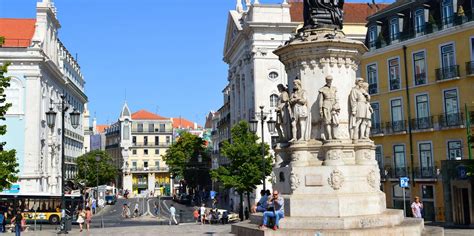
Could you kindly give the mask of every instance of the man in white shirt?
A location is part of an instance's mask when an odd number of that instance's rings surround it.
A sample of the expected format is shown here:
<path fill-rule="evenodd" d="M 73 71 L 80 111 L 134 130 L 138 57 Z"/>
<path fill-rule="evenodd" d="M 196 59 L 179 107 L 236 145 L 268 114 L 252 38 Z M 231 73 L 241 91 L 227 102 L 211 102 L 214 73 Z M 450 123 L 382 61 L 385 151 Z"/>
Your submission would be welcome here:
<path fill-rule="evenodd" d="M 172 221 L 172 219 L 177 226 L 178 224 L 178 223 L 176 219 L 176 210 L 173 204 L 172 204 L 169 210 L 170 210 L 170 215 L 169 224 L 171 225 Z"/>
<path fill-rule="evenodd" d="M 205 222 L 205 210 L 206 212 L 205 204 L 202 204 L 201 208 L 200 206 L 200 211 L 201 223 L 204 224 Z"/>

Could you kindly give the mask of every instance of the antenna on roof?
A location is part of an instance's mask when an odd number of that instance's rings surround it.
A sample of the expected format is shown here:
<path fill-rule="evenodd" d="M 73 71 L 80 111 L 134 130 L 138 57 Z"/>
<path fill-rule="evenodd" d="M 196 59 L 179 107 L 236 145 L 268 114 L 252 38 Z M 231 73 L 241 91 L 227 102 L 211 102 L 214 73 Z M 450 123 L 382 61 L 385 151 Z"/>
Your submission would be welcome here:
<path fill-rule="evenodd" d="M 124 93 L 125 97 L 125 104 L 127 101 L 127 89 L 125 87 L 125 95 Z"/>
<path fill-rule="evenodd" d="M 368 7 L 372 9 L 373 9 L 372 5 L 371 4 L 367 2 Z"/>
<path fill-rule="evenodd" d="M 375 0 L 372 0 L 372 4 L 375 5 L 376 8 L 378 12 L 379 8 L 380 9 L 378 5 L 376 4 Z"/>
<path fill-rule="evenodd" d="M 75 56 L 75 60 L 78 64 L 78 53 L 76 53 Z"/>

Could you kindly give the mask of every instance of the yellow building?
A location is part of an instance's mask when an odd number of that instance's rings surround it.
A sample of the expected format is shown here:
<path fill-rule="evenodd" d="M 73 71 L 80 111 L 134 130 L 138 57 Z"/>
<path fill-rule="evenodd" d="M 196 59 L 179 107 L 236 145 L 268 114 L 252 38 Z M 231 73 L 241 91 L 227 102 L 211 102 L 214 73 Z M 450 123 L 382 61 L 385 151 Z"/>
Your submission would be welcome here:
<path fill-rule="evenodd" d="M 420 196 L 424 204 L 426 221 L 438 221 L 461 222 L 459 217 L 464 217 L 474 223 L 472 183 L 468 184 L 453 182 L 450 187 L 442 185 L 442 160 L 469 159 L 464 105 L 472 106 L 474 99 L 474 26 L 471 1 L 434 0 L 428 1 L 419 1 L 399 0 L 368 18 L 366 44 L 370 51 L 364 55 L 361 65 L 361 73 L 370 85 L 371 103 L 374 111 L 372 119 L 372 138 L 377 146 L 376 153 L 382 176 L 382 188 L 387 196 L 387 206 L 403 209 L 403 197 L 402 190 L 399 186 L 399 177 L 406 176 L 410 178 L 410 186 L 407 190 L 406 197 L 407 215 L 410 216 L 410 203 L 414 196 Z M 455 197 L 447 196 L 445 189 L 459 189 L 466 190 L 460 201 L 470 210 L 463 216 L 457 217 Z"/>

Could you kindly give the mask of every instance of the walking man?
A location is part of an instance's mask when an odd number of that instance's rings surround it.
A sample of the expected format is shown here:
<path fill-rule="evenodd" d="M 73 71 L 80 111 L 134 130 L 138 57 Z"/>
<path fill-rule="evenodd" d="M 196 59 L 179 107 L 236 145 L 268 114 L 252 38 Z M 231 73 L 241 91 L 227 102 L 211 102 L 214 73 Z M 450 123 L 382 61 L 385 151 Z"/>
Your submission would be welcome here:
<path fill-rule="evenodd" d="M 22 226 L 21 228 L 21 223 L 23 219 L 23 218 L 20 211 L 17 211 L 16 215 L 12 218 L 11 223 L 14 224 L 15 224 L 15 234 L 16 236 L 20 236 L 21 234 Z"/>
<path fill-rule="evenodd" d="M 170 210 L 170 214 L 169 225 L 173 224 L 172 223 L 173 220 L 175 224 L 178 225 L 178 223 L 176 219 L 176 210 L 173 204 L 171 204 Z"/>

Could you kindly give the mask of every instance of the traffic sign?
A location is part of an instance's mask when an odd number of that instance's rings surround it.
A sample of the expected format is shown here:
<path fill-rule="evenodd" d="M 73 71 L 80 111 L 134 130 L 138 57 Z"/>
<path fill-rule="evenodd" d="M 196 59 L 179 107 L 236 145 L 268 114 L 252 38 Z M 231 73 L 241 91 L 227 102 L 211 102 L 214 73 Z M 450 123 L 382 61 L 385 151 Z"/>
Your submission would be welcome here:
<path fill-rule="evenodd" d="M 400 177 L 400 187 L 403 188 L 407 188 L 409 185 L 409 178 L 407 177 Z"/>

